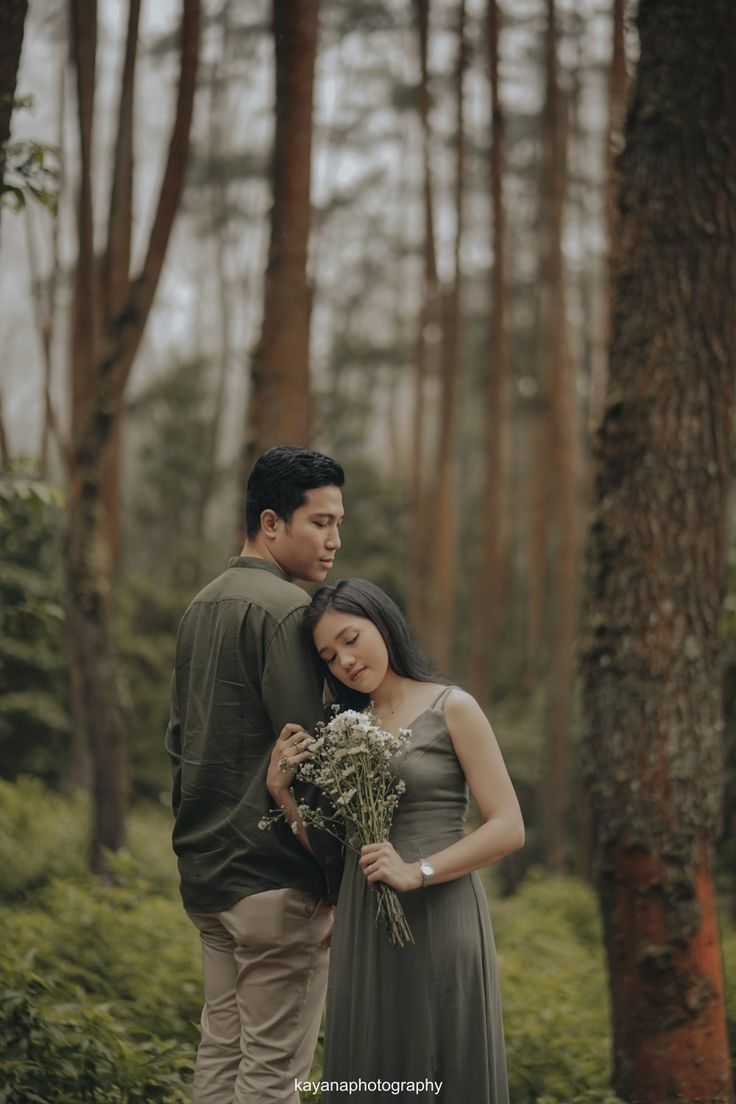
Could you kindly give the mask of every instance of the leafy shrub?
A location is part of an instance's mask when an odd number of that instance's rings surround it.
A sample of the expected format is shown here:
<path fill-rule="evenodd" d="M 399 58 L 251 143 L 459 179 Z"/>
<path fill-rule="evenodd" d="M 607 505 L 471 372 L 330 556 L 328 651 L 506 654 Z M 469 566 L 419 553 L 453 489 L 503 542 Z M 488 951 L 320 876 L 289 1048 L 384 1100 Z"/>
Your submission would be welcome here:
<path fill-rule="evenodd" d="M 6 901 L 16 901 L 54 878 L 81 877 L 85 873 L 87 842 L 89 833 L 87 806 L 83 801 L 73 801 L 49 790 L 37 779 L 23 778 L 14 783 L 0 780 L 0 895 Z"/>
<path fill-rule="evenodd" d="M 0 910 L 0 1104 L 183 1104 L 189 1097 L 201 996 L 200 958 L 197 933 L 184 914 L 178 897 L 176 868 L 170 848 L 168 814 L 154 806 L 136 810 L 129 821 L 129 850 L 112 858 L 115 885 L 103 884 L 85 874 L 87 815 L 85 805 L 44 790 L 37 781 L 25 779 L 15 785 L 0 782 L 0 889 L 14 904 Z M 610 1090 L 610 1025 L 603 950 L 596 898 L 587 883 L 532 871 L 513 898 L 492 902 L 491 911 L 499 952 L 511 1099 L 516 1104 L 617 1104 Z M 736 1041 L 736 928 L 726 919 L 723 937 L 732 1046 Z M 318 1047 L 314 1080 L 318 1078 L 321 1053 Z"/>
<path fill-rule="evenodd" d="M 609 1011 L 604 959 L 596 900 L 592 891 L 584 882 L 570 878 L 553 878 L 538 871 L 530 872 L 516 896 L 490 906 L 498 944 L 511 1100 L 518 1104 L 613 1104 L 617 1099 L 609 1088 L 611 1065 Z"/>
<path fill-rule="evenodd" d="M 190 1099 L 192 1048 L 155 1038 L 138 1040 L 125 1025 L 116 1020 L 108 1006 L 89 1002 L 82 993 L 76 997 L 57 987 L 55 982 L 28 969 L 27 963 L 18 968 L 5 964 L 0 965 L 0 1036 L 3 1040 L 0 1104 L 164 1104 L 186 1104 Z"/>
<path fill-rule="evenodd" d="M 1 939 L 0 962 L 28 961 L 40 975 L 53 977 L 57 991 L 69 994 L 82 993 L 90 1000 L 109 1003 L 116 1017 L 132 1033 L 142 1038 L 156 1035 L 191 1044 L 196 1041 L 201 994 L 198 935 L 175 898 L 140 892 L 137 888 L 58 881 L 39 894 L 32 907 L 21 907 L 0 915 L 0 929 L 7 926 Z"/>
<path fill-rule="evenodd" d="M 62 572 L 58 553 L 61 536 L 63 495 L 37 478 L 31 466 L 24 464 L 0 472 L 0 682 L 0 776 L 13 777 L 21 773 L 36 773 L 48 782 L 58 784 L 68 764 L 69 724 Z"/>
<path fill-rule="evenodd" d="M 38 779 L 23 776 L 14 783 L 0 781 L 0 898 L 8 902 L 16 902 L 58 879 L 71 878 L 77 880 L 86 878 L 89 831 L 89 806 L 85 799 L 72 799 L 46 788 Z M 166 809 L 152 805 L 137 807 L 127 824 L 128 849 L 109 858 L 118 883 L 134 882 L 139 892 L 176 891 L 178 876 L 170 841 L 171 816 Z"/>

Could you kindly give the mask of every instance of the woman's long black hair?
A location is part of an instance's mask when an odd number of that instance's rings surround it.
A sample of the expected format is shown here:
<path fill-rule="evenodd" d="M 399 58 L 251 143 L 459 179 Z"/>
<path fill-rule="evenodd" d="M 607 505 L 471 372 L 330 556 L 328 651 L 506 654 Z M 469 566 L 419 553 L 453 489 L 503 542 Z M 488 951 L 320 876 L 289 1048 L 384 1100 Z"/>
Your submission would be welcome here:
<path fill-rule="evenodd" d="M 387 648 L 390 667 L 397 675 L 422 682 L 448 683 L 447 679 L 437 673 L 430 662 L 423 654 L 412 630 L 398 606 L 380 587 L 366 580 L 358 578 L 346 578 L 334 584 L 321 587 L 314 595 L 305 613 L 304 628 L 311 635 L 317 623 L 325 613 L 331 610 L 349 614 L 370 620 L 379 631 Z M 323 662 L 326 679 L 335 700 L 342 708 L 363 709 L 369 702 L 369 695 L 346 686 L 333 675 Z"/>

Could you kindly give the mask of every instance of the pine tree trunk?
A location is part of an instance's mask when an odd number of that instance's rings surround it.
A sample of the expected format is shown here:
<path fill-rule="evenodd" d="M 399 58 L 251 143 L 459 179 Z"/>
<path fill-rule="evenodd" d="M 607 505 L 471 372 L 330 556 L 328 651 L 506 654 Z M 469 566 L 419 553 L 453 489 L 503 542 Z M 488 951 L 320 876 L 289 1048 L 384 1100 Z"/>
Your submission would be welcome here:
<path fill-rule="evenodd" d="M 441 324 L 434 221 L 434 194 L 431 161 L 430 102 L 428 56 L 430 13 L 429 0 L 414 0 L 420 70 L 418 109 L 421 131 L 423 184 L 422 194 L 424 223 L 423 248 L 423 298 L 419 316 L 414 353 L 412 458 L 409 519 L 408 606 L 410 621 L 420 636 L 424 637 L 427 604 L 429 554 L 430 549 L 426 523 L 427 405 L 427 383 L 436 368 L 436 354 Z"/>
<path fill-rule="evenodd" d="M 732 297 L 736 279 L 736 155 L 736 12 L 730 0 L 641 0 L 638 17 L 641 53 L 621 163 L 621 201 L 613 261 L 613 321 L 607 402 L 597 444 L 596 508 L 588 550 L 590 632 L 583 661 L 586 770 L 591 795 L 597 878 L 604 919 L 614 1023 L 614 1086 L 622 1099 L 639 1104 L 732 1102 L 733 1086 L 725 1022 L 723 979 L 712 872 L 713 849 L 720 822 L 722 701 L 719 624 L 724 588 L 727 505 L 731 464 L 736 333 Z"/>
<path fill-rule="evenodd" d="M 465 0 L 460 0 L 458 20 L 458 45 L 455 75 L 456 117 L 455 148 L 455 208 L 454 277 L 443 303 L 442 378 L 435 509 L 436 527 L 431 539 L 431 614 L 428 636 L 432 643 L 431 652 L 440 668 L 447 671 L 451 668 L 456 628 L 456 575 L 458 528 L 456 500 L 456 477 L 457 405 L 462 363 L 462 261 L 461 250 L 464 225 L 465 155 L 464 87 L 468 56 L 465 23 Z"/>
<path fill-rule="evenodd" d="M 578 620 L 578 469 L 576 389 L 568 342 L 566 280 L 563 249 L 564 220 L 567 178 L 567 105 L 559 84 L 555 0 L 548 0 L 547 54 L 548 58 L 548 121 L 552 151 L 550 186 L 551 202 L 548 315 L 543 326 L 548 336 L 548 359 L 550 440 L 548 496 L 554 511 L 555 548 L 551 571 L 550 622 L 551 636 L 545 728 L 545 767 L 542 800 L 546 865 L 559 873 L 567 868 L 566 844 L 570 783 L 570 729 L 572 718 L 575 663 L 574 646 Z"/>
<path fill-rule="evenodd" d="M 278 443 L 309 444 L 312 431 L 312 410 L 309 361 L 311 291 L 306 274 L 311 212 L 310 199 L 313 90 L 318 28 L 318 0 L 301 0 L 297 6 L 287 0 L 273 0 L 273 21 L 276 79 L 276 116 L 272 173 L 273 200 L 269 252 L 265 283 L 263 320 L 259 344 L 253 355 L 246 452 L 248 469 L 259 453 Z"/>
<path fill-rule="evenodd" d="M 476 589 L 478 600 L 474 618 L 470 678 L 473 691 L 484 706 L 490 706 L 495 682 L 499 637 L 504 615 L 504 596 L 507 592 L 506 563 L 507 528 L 506 497 L 508 489 L 510 413 L 510 363 L 508 333 L 508 297 L 506 267 L 506 224 L 503 192 L 505 123 L 501 104 L 499 82 L 499 11 L 497 0 L 489 0 L 487 12 L 488 59 L 491 88 L 492 118 L 492 146 L 490 158 L 490 185 L 493 225 L 493 265 L 490 284 L 490 330 L 486 376 L 487 412 L 486 466 L 480 509 L 481 559 Z"/>
<path fill-rule="evenodd" d="M 612 48 L 608 87 L 609 97 L 605 155 L 606 190 L 605 222 L 608 251 L 607 263 L 604 268 L 604 305 L 602 343 L 607 352 L 611 334 L 611 254 L 616 232 L 619 192 L 619 181 L 616 169 L 616 157 L 622 147 L 627 89 L 627 79 L 625 49 L 625 12 L 626 0 L 613 0 L 612 25 Z M 590 427 L 593 432 L 599 424 L 604 407 L 607 357 L 594 363 L 596 368 L 591 381 L 590 414 Z"/>

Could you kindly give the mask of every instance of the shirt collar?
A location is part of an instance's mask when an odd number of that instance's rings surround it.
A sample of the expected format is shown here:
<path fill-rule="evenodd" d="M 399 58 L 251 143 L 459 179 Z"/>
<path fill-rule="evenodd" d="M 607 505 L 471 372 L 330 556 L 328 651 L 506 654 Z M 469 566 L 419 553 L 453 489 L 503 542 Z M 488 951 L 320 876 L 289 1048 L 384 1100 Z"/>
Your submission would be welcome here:
<path fill-rule="evenodd" d="M 237 556 L 230 559 L 228 565 L 229 568 L 253 568 L 267 571 L 287 581 L 291 581 L 288 576 L 279 565 L 272 561 L 258 557 L 248 556 Z"/>

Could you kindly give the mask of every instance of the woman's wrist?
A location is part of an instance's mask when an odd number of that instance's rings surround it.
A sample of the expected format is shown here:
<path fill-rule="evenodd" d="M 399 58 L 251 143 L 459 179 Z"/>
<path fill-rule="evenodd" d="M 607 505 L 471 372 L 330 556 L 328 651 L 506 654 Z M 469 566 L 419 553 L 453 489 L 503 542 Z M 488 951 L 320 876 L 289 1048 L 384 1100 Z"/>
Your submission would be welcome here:
<path fill-rule="evenodd" d="M 269 790 L 271 797 L 278 804 L 280 808 L 284 808 L 287 803 L 291 800 L 293 800 L 293 795 L 291 789 L 288 787 L 279 786 Z"/>

